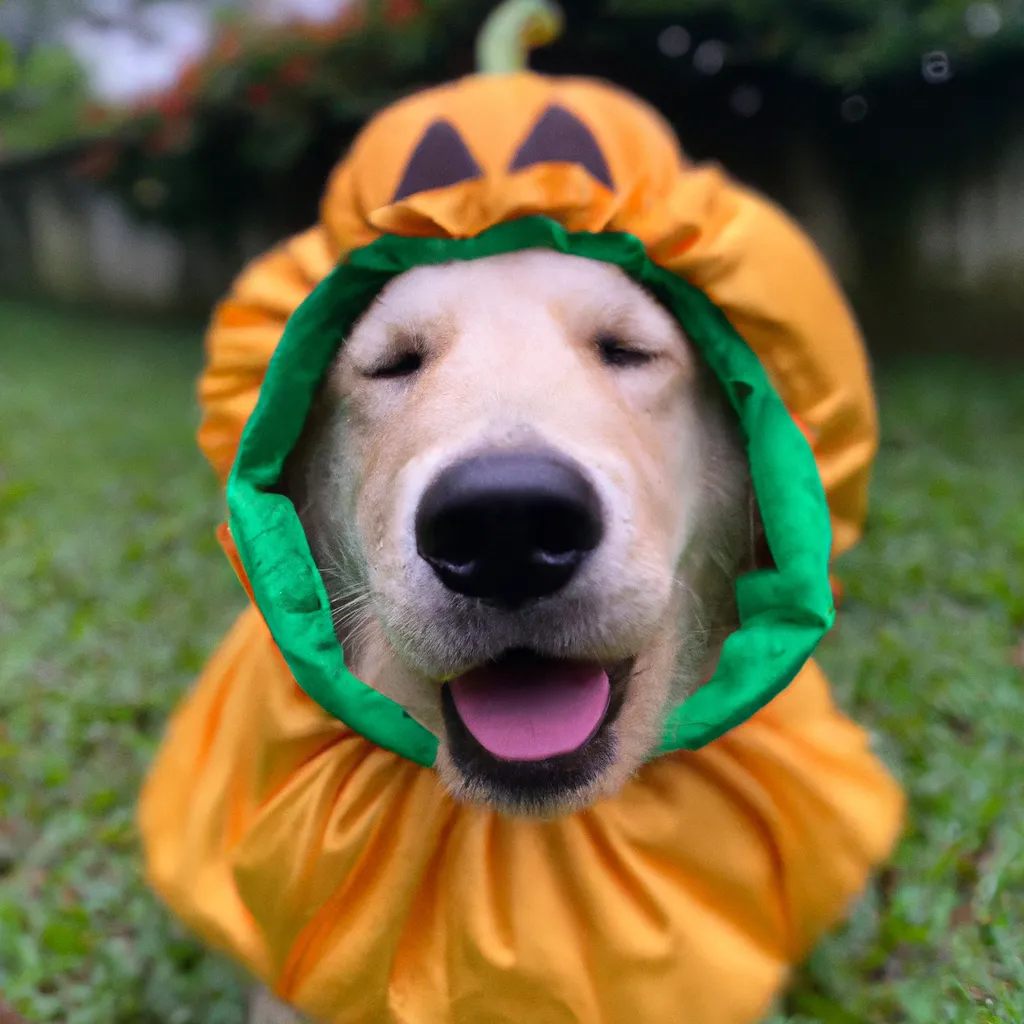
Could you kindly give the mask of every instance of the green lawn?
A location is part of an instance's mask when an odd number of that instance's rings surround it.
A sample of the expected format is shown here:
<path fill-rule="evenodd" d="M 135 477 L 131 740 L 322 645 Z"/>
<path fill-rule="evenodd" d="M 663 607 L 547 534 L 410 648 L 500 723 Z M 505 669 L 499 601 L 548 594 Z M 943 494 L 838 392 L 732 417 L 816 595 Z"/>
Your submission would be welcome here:
<path fill-rule="evenodd" d="M 199 949 L 171 923 L 140 882 L 132 817 L 135 792 L 167 715 L 242 602 L 241 592 L 212 535 L 221 507 L 214 481 L 194 446 L 192 382 L 200 360 L 198 338 L 187 333 L 127 328 L 0 305 L 0 991 L 31 1020 L 87 1024 L 228 1024 L 241 1020 L 241 981 L 230 967 Z M 824 943 L 801 974 L 781 1022 L 1024 1022 L 1024 501 L 1024 373 L 920 362 L 879 373 L 885 435 L 868 538 L 841 568 L 849 594 L 838 628 L 821 650 L 844 704 L 877 733 L 882 750 L 910 789 L 913 816 L 902 850 L 843 933 Z"/>

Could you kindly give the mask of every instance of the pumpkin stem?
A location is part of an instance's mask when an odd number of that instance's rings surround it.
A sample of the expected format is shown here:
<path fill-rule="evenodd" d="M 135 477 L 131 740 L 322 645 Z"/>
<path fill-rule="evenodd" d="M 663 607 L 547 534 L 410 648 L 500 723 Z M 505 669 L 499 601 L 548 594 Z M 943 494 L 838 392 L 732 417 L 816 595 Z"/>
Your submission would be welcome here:
<path fill-rule="evenodd" d="M 478 71 L 491 74 L 511 73 L 528 69 L 528 52 L 557 40 L 562 31 L 564 19 L 561 9 L 553 0 L 504 0 L 487 18 L 477 38 L 476 55 Z"/>

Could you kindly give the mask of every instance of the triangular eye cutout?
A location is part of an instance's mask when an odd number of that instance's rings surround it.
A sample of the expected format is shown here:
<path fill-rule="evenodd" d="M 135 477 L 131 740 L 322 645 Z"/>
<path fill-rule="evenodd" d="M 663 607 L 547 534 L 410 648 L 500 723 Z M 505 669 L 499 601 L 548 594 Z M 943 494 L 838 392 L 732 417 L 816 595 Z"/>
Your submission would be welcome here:
<path fill-rule="evenodd" d="M 576 164 L 583 167 L 590 175 L 610 190 L 614 190 L 612 177 L 605 157 L 592 133 L 573 113 L 558 105 L 551 105 L 546 110 L 515 154 L 510 167 L 513 172 L 538 164 L 559 162 Z"/>
<path fill-rule="evenodd" d="M 466 145 L 457 129 L 447 120 L 436 120 L 429 126 L 410 157 L 400 184 L 396 190 L 392 202 L 396 202 L 415 194 L 451 186 L 464 181 L 482 177 L 483 172 Z"/>

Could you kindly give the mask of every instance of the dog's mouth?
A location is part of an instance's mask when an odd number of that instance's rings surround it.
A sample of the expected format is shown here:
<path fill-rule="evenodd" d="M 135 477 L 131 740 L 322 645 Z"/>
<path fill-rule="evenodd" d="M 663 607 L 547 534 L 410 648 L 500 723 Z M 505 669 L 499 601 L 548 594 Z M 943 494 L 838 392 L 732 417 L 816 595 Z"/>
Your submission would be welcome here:
<path fill-rule="evenodd" d="M 515 650 L 447 682 L 442 689 L 442 703 L 451 760 L 470 786 L 507 805 L 542 807 L 588 787 L 615 761 L 615 743 L 610 728 L 622 707 L 635 659 L 631 658 L 609 665 L 591 661 L 548 658 L 526 650 Z"/>

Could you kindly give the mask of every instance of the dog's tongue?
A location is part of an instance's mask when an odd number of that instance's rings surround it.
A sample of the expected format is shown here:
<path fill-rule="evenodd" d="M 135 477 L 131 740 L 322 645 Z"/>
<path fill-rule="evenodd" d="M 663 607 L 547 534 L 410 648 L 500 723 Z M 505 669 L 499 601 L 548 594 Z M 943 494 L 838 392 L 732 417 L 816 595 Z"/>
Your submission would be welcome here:
<path fill-rule="evenodd" d="M 593 663 L 534 659 L 523 662 L 515 660 L 485 666 L 450 680 L 449 685 L 452 698 L 464 725 L 482 746 L 496 757 L 511 761 L 536 761 L 575 751 L 587 742 L 601 724 L 609 705 L 610 685 L 606 671 Z"/>

